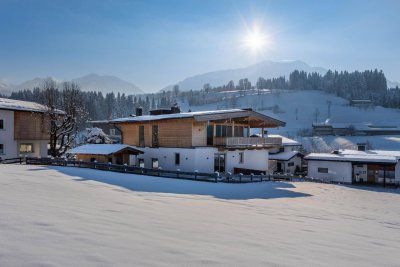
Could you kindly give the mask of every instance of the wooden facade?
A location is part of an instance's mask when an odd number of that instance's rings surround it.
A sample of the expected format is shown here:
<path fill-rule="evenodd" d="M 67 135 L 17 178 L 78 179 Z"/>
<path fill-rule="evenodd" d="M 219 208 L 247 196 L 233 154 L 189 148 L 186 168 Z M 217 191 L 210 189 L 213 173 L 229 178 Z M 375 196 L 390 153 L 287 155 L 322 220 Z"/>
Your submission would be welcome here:
<path fill-rule="evenodd" d="M 45 118 L 43 113 L 39 113 L 22 111 L 14 111 L 14 140 L 48 140 L 49 138 L 48 128 L 49 126 Z"/>

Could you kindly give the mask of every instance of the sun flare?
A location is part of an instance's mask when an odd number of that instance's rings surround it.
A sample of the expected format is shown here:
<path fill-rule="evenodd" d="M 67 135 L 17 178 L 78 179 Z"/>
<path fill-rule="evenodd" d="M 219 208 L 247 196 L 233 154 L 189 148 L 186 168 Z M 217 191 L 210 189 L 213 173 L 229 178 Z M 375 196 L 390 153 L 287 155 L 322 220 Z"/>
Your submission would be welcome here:
<path fill-rule="evenodd" d="M 243 40 L 244 46 L 254 52 L 259 52 L 266 48 L 269 42 L 269 40 L 268 36 L 257 28 L 248 31 Z"/>

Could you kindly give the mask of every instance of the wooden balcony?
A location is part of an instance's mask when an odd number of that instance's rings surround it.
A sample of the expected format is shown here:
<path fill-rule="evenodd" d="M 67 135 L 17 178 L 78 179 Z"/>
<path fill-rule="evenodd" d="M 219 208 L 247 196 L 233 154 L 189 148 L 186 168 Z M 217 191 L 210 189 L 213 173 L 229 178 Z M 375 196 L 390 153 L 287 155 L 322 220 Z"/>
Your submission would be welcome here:
<path fill-rule="evenodd" d="M 221 146 L 229 148 L 247 148 L 266 147 L 281 146 L 282 144 L 282 138 L 278 137 L 214 137 L 213 141 L 213 145 L 216 146 Z"/>

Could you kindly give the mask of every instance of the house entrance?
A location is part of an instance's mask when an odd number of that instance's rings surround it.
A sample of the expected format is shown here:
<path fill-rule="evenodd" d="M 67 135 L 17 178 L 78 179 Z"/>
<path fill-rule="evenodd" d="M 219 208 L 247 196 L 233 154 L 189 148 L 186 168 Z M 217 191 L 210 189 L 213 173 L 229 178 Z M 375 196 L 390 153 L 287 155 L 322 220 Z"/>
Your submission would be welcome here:
<path fill-rule="evenodd" d="M 220 172 L 225 172 L 225 154 L 223 153 L 215 153 L 214 156 L 214 171 Z"/>

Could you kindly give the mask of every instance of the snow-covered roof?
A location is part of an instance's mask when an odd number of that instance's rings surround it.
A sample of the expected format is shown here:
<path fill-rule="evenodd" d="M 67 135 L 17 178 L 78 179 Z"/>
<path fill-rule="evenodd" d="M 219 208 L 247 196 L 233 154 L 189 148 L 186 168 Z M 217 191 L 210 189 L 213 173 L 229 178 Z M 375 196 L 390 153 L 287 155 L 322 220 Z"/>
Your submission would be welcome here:
<path fill-rule="evenodd" d="M 47 108 L 43 105 L 33 102 L 23 101 L 4 98 L 0 98 L 0 109 L 7 110 L 25 111 L 36 112 L 45 112 Z"/>
<path fill-rule="evenodd" d="M 128 149 L 134 152 L 140 153 L 144 152 L 132 146 L 127 145 L 123 144 L 87 144 L 68 150 L 67 153 L 70 154 L 81 154 L 102 155 L 108 155 L 113 154 L 125 149 Z"/>
<path fill-rule="evenodd" d="M 157 115 L 145 115 L 132 117 L 128 117 L 115 119 L 110 121 L 111 123 L 134 122 L 139 122 L 161 120 L 170 119 L 174 119 L 193 118 L 197 121 L 219 120 L 224 119 L 233 118 L 237 118 L 253 116 L 258 118 L 261 120 L 273 122 L 277 126 L 284 126 L 285 123 L 276 119 L 270 117 L 254 111 L 245 109 L 231 109 L 227 110 L 222 110 L 202 111 L 181 113 L 177 113 Z"/>
<path fill-rule="evenodd" d="M 287 151 L 285 152 L 276 153 L 272 154 L 269 154 L 269 159 L 272 160 L 285 160 L 283 161 L 289 160 L 295 156 L 299 154 L 302 154 L 298 151 Z"/>
<path fill-rule="evenodd" d="M 282 145 L 285 146 L 299 146 L 302 145 L 298 142 L 294 140 L 281 135 L 273 134 L 268 134 L 268 137 L 273 137 L 282 138 Z"/>
<path fill-rule="evenodd" d="M 359 162 L 366 162 L 387 163 L 397 163 L 400 159 L 400 151 L 395 151 L 373 150 L 362 151 L 354 150 L 340 150 L 336 153 L 311 153 L 304 158 L 307 160 L 315 160 L 336 161 Z"/>

